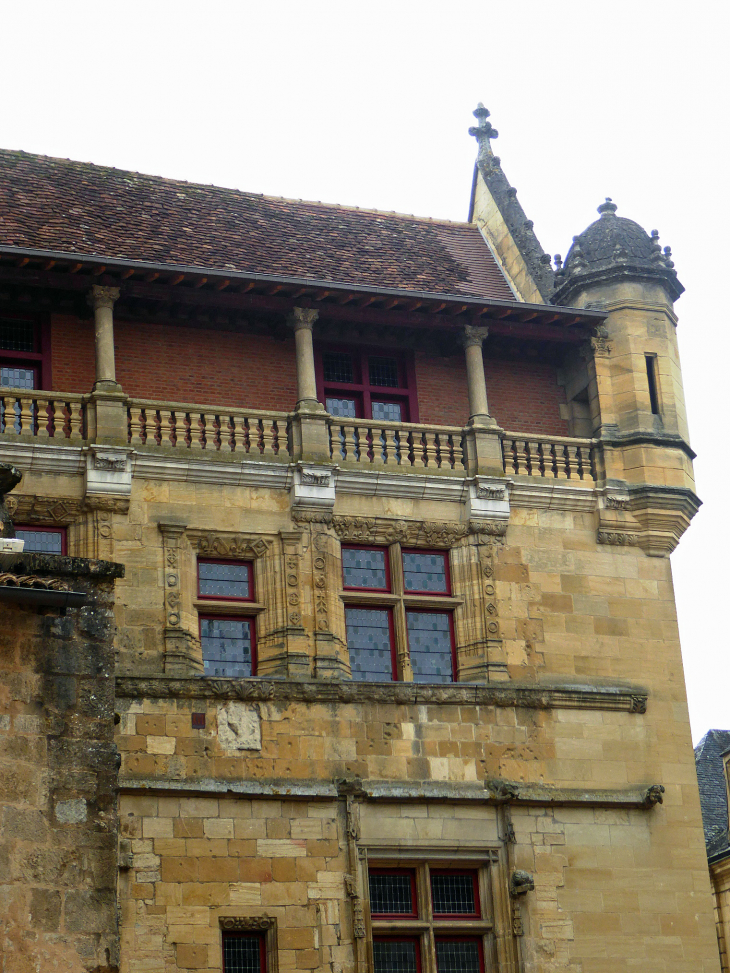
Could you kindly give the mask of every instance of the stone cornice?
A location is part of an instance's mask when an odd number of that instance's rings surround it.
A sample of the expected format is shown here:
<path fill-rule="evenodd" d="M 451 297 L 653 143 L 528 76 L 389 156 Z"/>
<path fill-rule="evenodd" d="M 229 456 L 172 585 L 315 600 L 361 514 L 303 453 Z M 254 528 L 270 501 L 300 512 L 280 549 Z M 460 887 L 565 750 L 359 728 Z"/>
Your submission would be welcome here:
<path fill-rule="evenodd" d="M 355 779 L 346 781 L 282 779 L 284 778 L 229 781 L 212 778 L 123 777 L 118 781 L 121 792 L 177 792 L 207 794 L 233 794 L 253 798 L 325 799 L 334 800 L 350 795 L 362 801 L 422 802 L 435 801 L 455 803 L 508 804 L 516 806 L 580 806 L 628 809 L 650 809 L 663 801 L 664 787 L 659 784 L 640 785 L 632 788 L 601 789 L 587 788 L 565 788 L 548 785 L 492 779 L 481 782 L 457 782 L 426 780 L 398 781 L 367 779 Z"/>
<path fill-rule="evenodd" d="M 314 703 L 377 702 L 398 704 L 481 705 L 538 709 L 562 708 L 619 711 L 641 714 L 646 712 L 648 695 L 645 688 L 621 685 L 507 683 L 493 684 L 475 684 L 427 685 L 419 683 L 384 683 L 270 680 L 262 679 L 214 679 L 194 678 L 176 679 L 160 676 L 120 676 L 116 680 L 116 695 L 120 698 L 192 698 L 239 699 L 255 701 L 294 701 Z"/>

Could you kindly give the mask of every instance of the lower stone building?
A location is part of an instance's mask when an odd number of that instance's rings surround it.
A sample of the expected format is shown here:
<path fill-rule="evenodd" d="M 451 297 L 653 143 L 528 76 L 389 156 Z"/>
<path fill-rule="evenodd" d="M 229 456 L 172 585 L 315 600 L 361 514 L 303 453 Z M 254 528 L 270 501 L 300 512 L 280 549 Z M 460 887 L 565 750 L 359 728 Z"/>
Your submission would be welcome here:
<path fill-rule="evenodd" d="M 710 730 L 695 748 L 695 756 L 710 877 L 714 899 L 716 929 L 723 973 L 729 969 L 728 944 L 730 940 L 730 837 L 728 821 L 728 757 L 730 753 L 730 731 Z"/>
<path fill-rule="evenodd" d="M 2 822 L 0 851 L 7 850 L 3 949 L 12 970 L 245 973 L 321 970 L 330 973 L 614 973 L 716 973 L 720 970 L 668 557 L 697 510 L 673 307 L 682 290 L 668 249 L 607 201 L 556 267 L 543 251 L 490 145 L 496 134 L 480 106 L 473 132 L 479 144 L 468 223 L 450 223 L 265 197 L 0 151 L 0 454 L 24 473 L 7 502 L 32 563 L 12 562 L 16 577 L 76 577 L 90 588 L 85 606 L 3 605 L 8 682 L 0 752 Z M 113 579 L 115 640 L 88 605 L 110 612 Z M 35 867 L 31 820 L 50 855 Z M 62 756 L 79 767 L 67 775 L 53 762 Z"/>

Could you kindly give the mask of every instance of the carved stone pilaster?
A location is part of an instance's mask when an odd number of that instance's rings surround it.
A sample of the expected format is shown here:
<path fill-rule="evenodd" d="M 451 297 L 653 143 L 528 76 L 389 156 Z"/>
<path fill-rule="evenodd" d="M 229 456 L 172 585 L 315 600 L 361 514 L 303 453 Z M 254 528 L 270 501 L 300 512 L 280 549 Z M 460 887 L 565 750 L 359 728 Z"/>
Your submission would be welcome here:
<path fill-rule="evenodd" d="M 464 595 L 465 603 L 454 612 L 457 655 L 458 679 L 465 682 L 486 682 L 503 681 L 509 678 L 500 627 L 494 565 L 499 539 L 484 533 L 468 536 L 452 549 L 451 557 L 454 591 Z"/>
<path fill-rule="evenodd" d="M 182 549 L 186 526 L 183 522 L 171 519 L 158 522 L 158 527 L 163 537 L 164 589 L 163 595 L 165 616 L 164 635 L 165 652 L 164 665 L 165 672 L 177 676 L 191 676 L 203 671 L 199 641 L 183 624 L 182 588 L 180 578 L 183 554 Z"/>
<path fill-rule="evenodd" d="M 269 542 L 263 555 L 256 564 L 256 585 L 258 596 L 267 606 L 258 619 L 258 674 L 267 677 L 295 679 L 308 679 L 311 675 L 311 662 L 305 625 L 306 602 L 303 595 L 301 533 L 297 531 L 281 531 L 275 542 Z"/>

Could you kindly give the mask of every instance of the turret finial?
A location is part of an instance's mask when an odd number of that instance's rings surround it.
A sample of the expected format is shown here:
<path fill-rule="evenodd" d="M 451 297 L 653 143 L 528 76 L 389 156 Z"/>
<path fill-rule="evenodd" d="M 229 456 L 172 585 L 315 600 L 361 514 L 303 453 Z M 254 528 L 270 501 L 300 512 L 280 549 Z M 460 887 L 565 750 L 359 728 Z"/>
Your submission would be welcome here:
<path fill-rule="evenodd" d="M 603 217 L 611 216 L 615 214 L 617 210 L 617 205 L 613 203 L 611 197 L 606 197 L 604 202 L 597 209 L 598 213 Z"/>
<path fill-rule="evenodd" d="M 479 159 L 493 155 L 490 140 L 498 137 L 498 133 L 488 120 L 490 113 L 480 101 L 473 114 L 477 120 L 478 125 L 469 128 L 469 134 L 477 139 L 479 147 Z"/>

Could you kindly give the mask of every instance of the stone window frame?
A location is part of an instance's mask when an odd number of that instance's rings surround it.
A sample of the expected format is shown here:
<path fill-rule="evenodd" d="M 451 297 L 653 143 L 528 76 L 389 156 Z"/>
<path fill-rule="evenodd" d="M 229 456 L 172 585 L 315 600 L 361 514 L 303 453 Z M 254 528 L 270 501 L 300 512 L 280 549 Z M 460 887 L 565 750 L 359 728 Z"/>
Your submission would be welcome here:
<path fill-rule="evenodd" d="M 225 933 L 245 933 L 258 934 L 264 938 L 265 966 L 261 973 L 279 973 L 278 938 L 277 921 L 275 917 L 264 914 L 255 916 L 219 916 L 218 922 L 220 933 L 221 957 L 221 967 L 223 971 L 223 939 Z"/>
<path fill-rule="evenodd" d="M 441 849 L 388 849 L 368 848 L 360 857 L 368 967 L 369 973 L 374 973 L 373 941 L 379 935 L 400 934 L 403 939 L 419 940 L 420 958 L 419 973 L 437 973 L 435 957 L 435 940 L 440 934 L 457 938 L 480 938 L 482 971 L 499 969 L 497 941 L 499 927 L 508 923 L 499 916 L 501 904 L 498 888 L 501 879 L 498 849 L 489 849 L 456 851 Z M 438 871 L 475 871 L 477 879 L 481 915 L 477 918 L 445 920 L 433 916 L 431 908 L 431 893 L 429 875 L 431 869 Z M 417 894 L 417 916 L 390 919 L 372 915 L 370 905 L 369 874 L 371 869 L 414 871 Z"/>
<path fill-rule="evenodd" d="M 384 550 L 386 557 L 387 571 L 390 587 L 390 591 L 345 588 L 344 577 L 340 578 L 341 591 L 340 596 L 346 612 L 348 607 L 359 608 L 387 609 L 389 615 L 395 675 L 388 681 L 414 683 L 409 649 L 407 623 L 407 612 L 416 610 L 447 614 L 449 618 L 452 670 L 452 681 L 446 685 L 455 684 L 458 680 L 459 666 L 454 618 L 454 611 L 465 603 L 463 598 L 454 596 L 452 585 L 453 573 L 449 548 L 434 548 L 395 540 L 388 543 L 374 544 L 348 540 L 341 543 L 342 549 Z M 410 593 L 405 590 L 403 562 L 403 553 L 412 551 L 426 554 L 430 553 L 444 555 L 449 593 Z"/>

